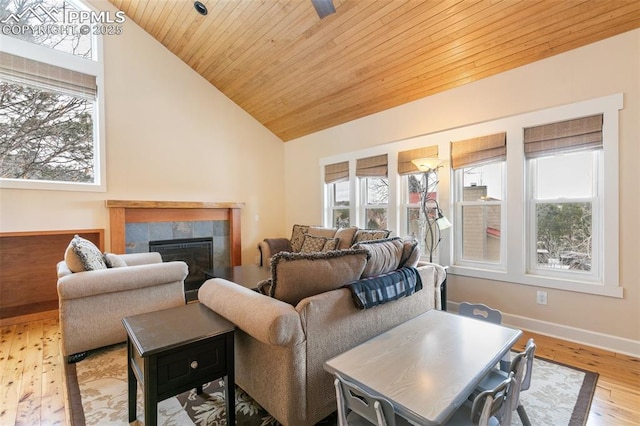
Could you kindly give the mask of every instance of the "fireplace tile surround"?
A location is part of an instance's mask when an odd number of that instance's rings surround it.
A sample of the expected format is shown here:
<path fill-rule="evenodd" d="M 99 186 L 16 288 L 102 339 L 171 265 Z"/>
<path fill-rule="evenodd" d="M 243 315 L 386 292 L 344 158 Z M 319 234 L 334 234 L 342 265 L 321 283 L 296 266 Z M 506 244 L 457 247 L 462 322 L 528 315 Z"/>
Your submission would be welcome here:
<path fill-rule="evenodd" d="M 226 268 L 230 266 L 229 245 L 229 225 L 228 221 L 220 220 L 213 220 L 211 221 L 191 221 L 155 222 L 129 223 L 125 225 L 125 247 L 126 253 L 140 253 L 149 251 L 149 241 L 191 238 L 213 238 L 213 261 L 214 269 L 219 268 Z"/>

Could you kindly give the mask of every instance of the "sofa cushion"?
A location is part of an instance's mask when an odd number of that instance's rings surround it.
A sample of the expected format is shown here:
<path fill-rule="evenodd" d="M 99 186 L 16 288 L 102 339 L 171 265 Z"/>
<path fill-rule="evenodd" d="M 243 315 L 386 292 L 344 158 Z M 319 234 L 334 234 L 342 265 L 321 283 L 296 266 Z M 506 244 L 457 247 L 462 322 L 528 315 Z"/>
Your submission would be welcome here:
<path fill-rule="evenodd" d="M 353 242 L 354 244 L 365 241 L 378 240 L 384 239 L 388 238 L 390 234 L 390 230 L 382 230 L 362 229 L 358 229 L 355 233 Z"/>
<path fill-rule="evenodd" d="M 290 253 L 282 252 L 274 255 L 271 262 L 272 274 L 272 280 L 270 290 L 270 296 L 295 306 L 303 299 L 310 296 L 340 288 L 346 284 L 360 278 L 367 262 L 369 251 L 361 249 L 350 249 L 315 253 Z"/>
<path fill-rule="evenodd" d="M 353 244 L 355 234 L 358 229 L 357 227 L 349 227 L 345 228 L 341 228 L 336 231 L 335 236 L 337 238 L 340 240 L 339 244 L 338 249 L 346 249 L 350 248 Z"/>
<path fill-rule="evenodd" d="M 74 273 L 78 272 L 105 269 L 107 269 L 103 256 L 103 254 L 92 242 L 77 235 L 75 235 L 71 241 L 65 252 L 64 259 L 69 269 Z"/>
<path fill-rule="evenodd" d="M 408 237 L 403 240 L 403 252 L 400 261 L 399 268 L 406 267 L 416 267 L 419 261 L 420 257 L 420 252 L 419 248 L 418 241 L 411 237 Z"/>
<path fill-rule="evenodd" d="M 337 231 L 337 229 L 335 228 L 328 228 L 316 226 L 310 226 L 308 230 L 307 234 L 312 236 L 330 238 L 334 238 Z"/>
<path fill-rule="evenodd" d="M 368 251 L 370 256 L 361 278 L 365 278 L 387 273 L 398 269 L 403 251 L 403 241 L 400 237 L 389 238 L 389 239 L 366 241 L 358 243 L 353 246 L 354 249 L 363 249 Z"/>

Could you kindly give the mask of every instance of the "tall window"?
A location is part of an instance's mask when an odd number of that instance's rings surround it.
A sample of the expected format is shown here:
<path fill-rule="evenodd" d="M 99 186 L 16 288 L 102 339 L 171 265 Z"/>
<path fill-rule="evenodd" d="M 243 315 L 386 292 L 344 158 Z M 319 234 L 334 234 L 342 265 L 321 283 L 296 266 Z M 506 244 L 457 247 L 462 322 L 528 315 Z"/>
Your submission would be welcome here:
<path fill-rule="evenodd" d="M 402 211 L 401 220 L 403 229 L 401 229 L 402 235 L 406 235 L 414 237 L 419 243 L 420 249 L 422 253 L 427 253 L 427 248 L 425 247 L 426 229 L 426 221 L 421 207 L 422 197 L 426 196 L 437 201 L 437 173 L 421 173 L 412 161 L 424 158 L 431 158 L 437 161 L 438 153 L 438 146 L 435 145 L 427 147 L 419 148 L 406 151 L 402 151 L 398 153 L 398 174 L 402 176 L 402 183 L 403 193 L 401 198 L 402 206 Z M 430 179 L 427 183 L 425 179 Z"/>
<path fill-rule="evenodd" d="M 527 164 L 528 221 L 530 227 L 528 235 L 528 273 L 559 276 L 580 275 L 584 279 L 598 279 L 600 268 L 599 251 L 601 230 L 599 216 L 601 208 L 598 179 L 601 175 L 602 129 L 603 115 L 592 116 L 529 128 L 524 131 L 525 156 Z"/>
<path fill-rule="evenodd" d="M 505 208 L 504 164 L 506 159 L 506 132 L 492 135 L 451 143 L 452 166 L 454 174 L 455 224 L 455 260 L 455 264 L 481 264 L 486 268 L 505 268 L 504 244 L 505 238 L 504 232 Z"/>
<path fill-rule="evenodd" d="M 46 0 L 7 1 L 6 16 L 1 17 L 3 28 L 0 45 L 0 186 L 9 187 L 51 189 L 101 189 L 104 182 L 100 141 L 98 87 L 101 82 L 102 66 L 95 48 L 96 44 L 90 31 L 79 31 L 79 26 L 61 23 L 62 17 L 78 16 L 77 10 L 87 10 L 81 3 Z M 47 33 L 35 29 L 42 27 L 58 29 Z"/>
<path fill-rule="evenodd" d="M 329 214 L 331 226 L 338 228 L 348 227 L 351 225 L 350 210 L 350 195 L 349 172 L 349 161 L 333 164 L 325 166 L 325 182 L 328 199 Z"/>
<path fill-rule="evenodd" d="M 360 226 L 369 229 L 388 229 L 388 206 L 389 198 L 388 165 L 387 154 L 376 156 L 356 160 L 356 175 L 360 180 L 361 206 L 362 206 Z"/>

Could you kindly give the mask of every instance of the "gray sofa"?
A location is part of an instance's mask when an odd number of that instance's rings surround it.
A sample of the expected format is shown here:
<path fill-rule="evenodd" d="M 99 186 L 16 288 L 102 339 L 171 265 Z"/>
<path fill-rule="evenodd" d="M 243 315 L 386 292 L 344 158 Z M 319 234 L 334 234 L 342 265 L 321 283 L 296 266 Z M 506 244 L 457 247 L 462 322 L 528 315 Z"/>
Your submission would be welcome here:
<path fill-rule="evenodd" d="M 116 257 L 125 264 L 106 269 L 82 271 L 73 273 L 65 260 L 57 264 L 59 307 L 59 313 L 63 356 L 67 357 L 104 346 L 126 341 L 126 333 L 122 323 L 123 317 L 185 305 L 184 282 L 188 272 L 187 263 L 179 261 L 163 263 L 160 253 L 125 254 Z"/>
<path fill-rule="evenodd" d="M 440 285 L 445 278 L 445 271 L 440 265 L 421 263 L 416 268 L 424 288 L 408 296 L 364 310 L 357 308 L 351 290 L 343 286 L 356 275 L 361 276 L 367 265 L 386 250 L 362 254 L 363 248 L 355 248 L 343 257 L 335 252 L 317 255 L 282 253 L 274 256 L 271 264 L 273 279 L 262 286 L 269 296 L 222 279 L 211 279 L 200 288 L 198 296 L 200 302 L 237 325 L 236 337 L 235 370 L 235 382 L 282 424 L 296 426 L 313 425 L 336 410 L 335 392 L 331 375 L 322 368 L 325 361 L 428 310 L 440 307 Z M 369 268 L 370 278 L 380 271 Z"/>

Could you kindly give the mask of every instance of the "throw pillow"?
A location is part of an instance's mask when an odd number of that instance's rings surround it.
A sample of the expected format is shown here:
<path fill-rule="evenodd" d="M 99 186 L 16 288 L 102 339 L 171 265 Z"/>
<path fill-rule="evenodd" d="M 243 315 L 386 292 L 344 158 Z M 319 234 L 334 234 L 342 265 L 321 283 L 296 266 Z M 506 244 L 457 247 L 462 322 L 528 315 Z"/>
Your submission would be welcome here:
<path fill-rule="evenodd" d="M 389 237 L 391 230 L 379 230 L 361 229 L 356 231 L 353 242 L 354 244 L 365 241 L 378 240 L 385 239 Z"/>
<path fill-rule="evenodd" d="M 304 236 L 304 238 L 302 246 L 299 252 L 301 253 L 322 252 L 324 246 L 327 242 L 327 238 L 323 237 L 312 236 L 308 234 Z"/>
<path fill-rule="evenodd" d="M 291 239 L 290 238 L 291 243 L 291 247 L 293 252 L 300 252 L 302 245 L 304 241 L 304 237 L 307 233 L 309 229 L 309 226 L 299 225 L 294 225 L 293 227 Z"/>
<path fill-rule="evenodd" d="M 341 228 L 336 231 L 335 236 L 337 239 L 338 237 L 340 241 L 338 249 L 346 249 L 350 248 L 353 244 L 355 234 L 358 229 L 357 227 L 349 227 L 347 228 Z"/>
<path fill-rule="evenodd" d="M 126 262 L 122 259 L 122 257 L 112 253 L 104 253 L 103 258 L 104 256 L 104 261 L 107 267 L 107 268 L 111 268 L 126 267 L 127 266 Z"/>
<path fill-rule="evenodd" d="M 303 299 L 317 294 L 337 289 L 352 281 L 359 279 L 367 262 L 368 254 L 366 250 L 349 249 L 332 251 L 320 253 L 290 253 L 282 252 L 274 255 L 271 262 L 272 274 L 272 282 L 270 290 L 270 296 L 291 304 L 295 306 Z"/>
<path fill-rule="evenodd" d="M 364 249 L 369 252 L 370 257 L 364 270 L 363 271 L 362 278 L 388 273 L 398 269 L 403 251 L 403 244 L 402 239 L 398 237 L 388 239 L 362 242 L 354 245 L 354 249 Z"/>
<path fill-rule="evenodd" d="M 416 267 L 419 261 L 420 257 L 420 251 L 418 241 L 411 237 L 407 237 L 407 238 L 403 240 L 403 250 L 402 255 L 400 261 L 399 268 L 406 267 Z"/>
<path fill-rule="evenodd" d="M 105 269 L 107 268 L 102 253 L 92 242 L 77 235 L 75 235 L 71 241 L 65 252 L 64 258 L 67 265 L 72 272 L 78 272 Z"/>
<path fill-rule="evenodd" d="M 328 238 L 322 250 L 324 252 L 333 250 L 337 250 L 340 242 L 339 238 Z"/>

